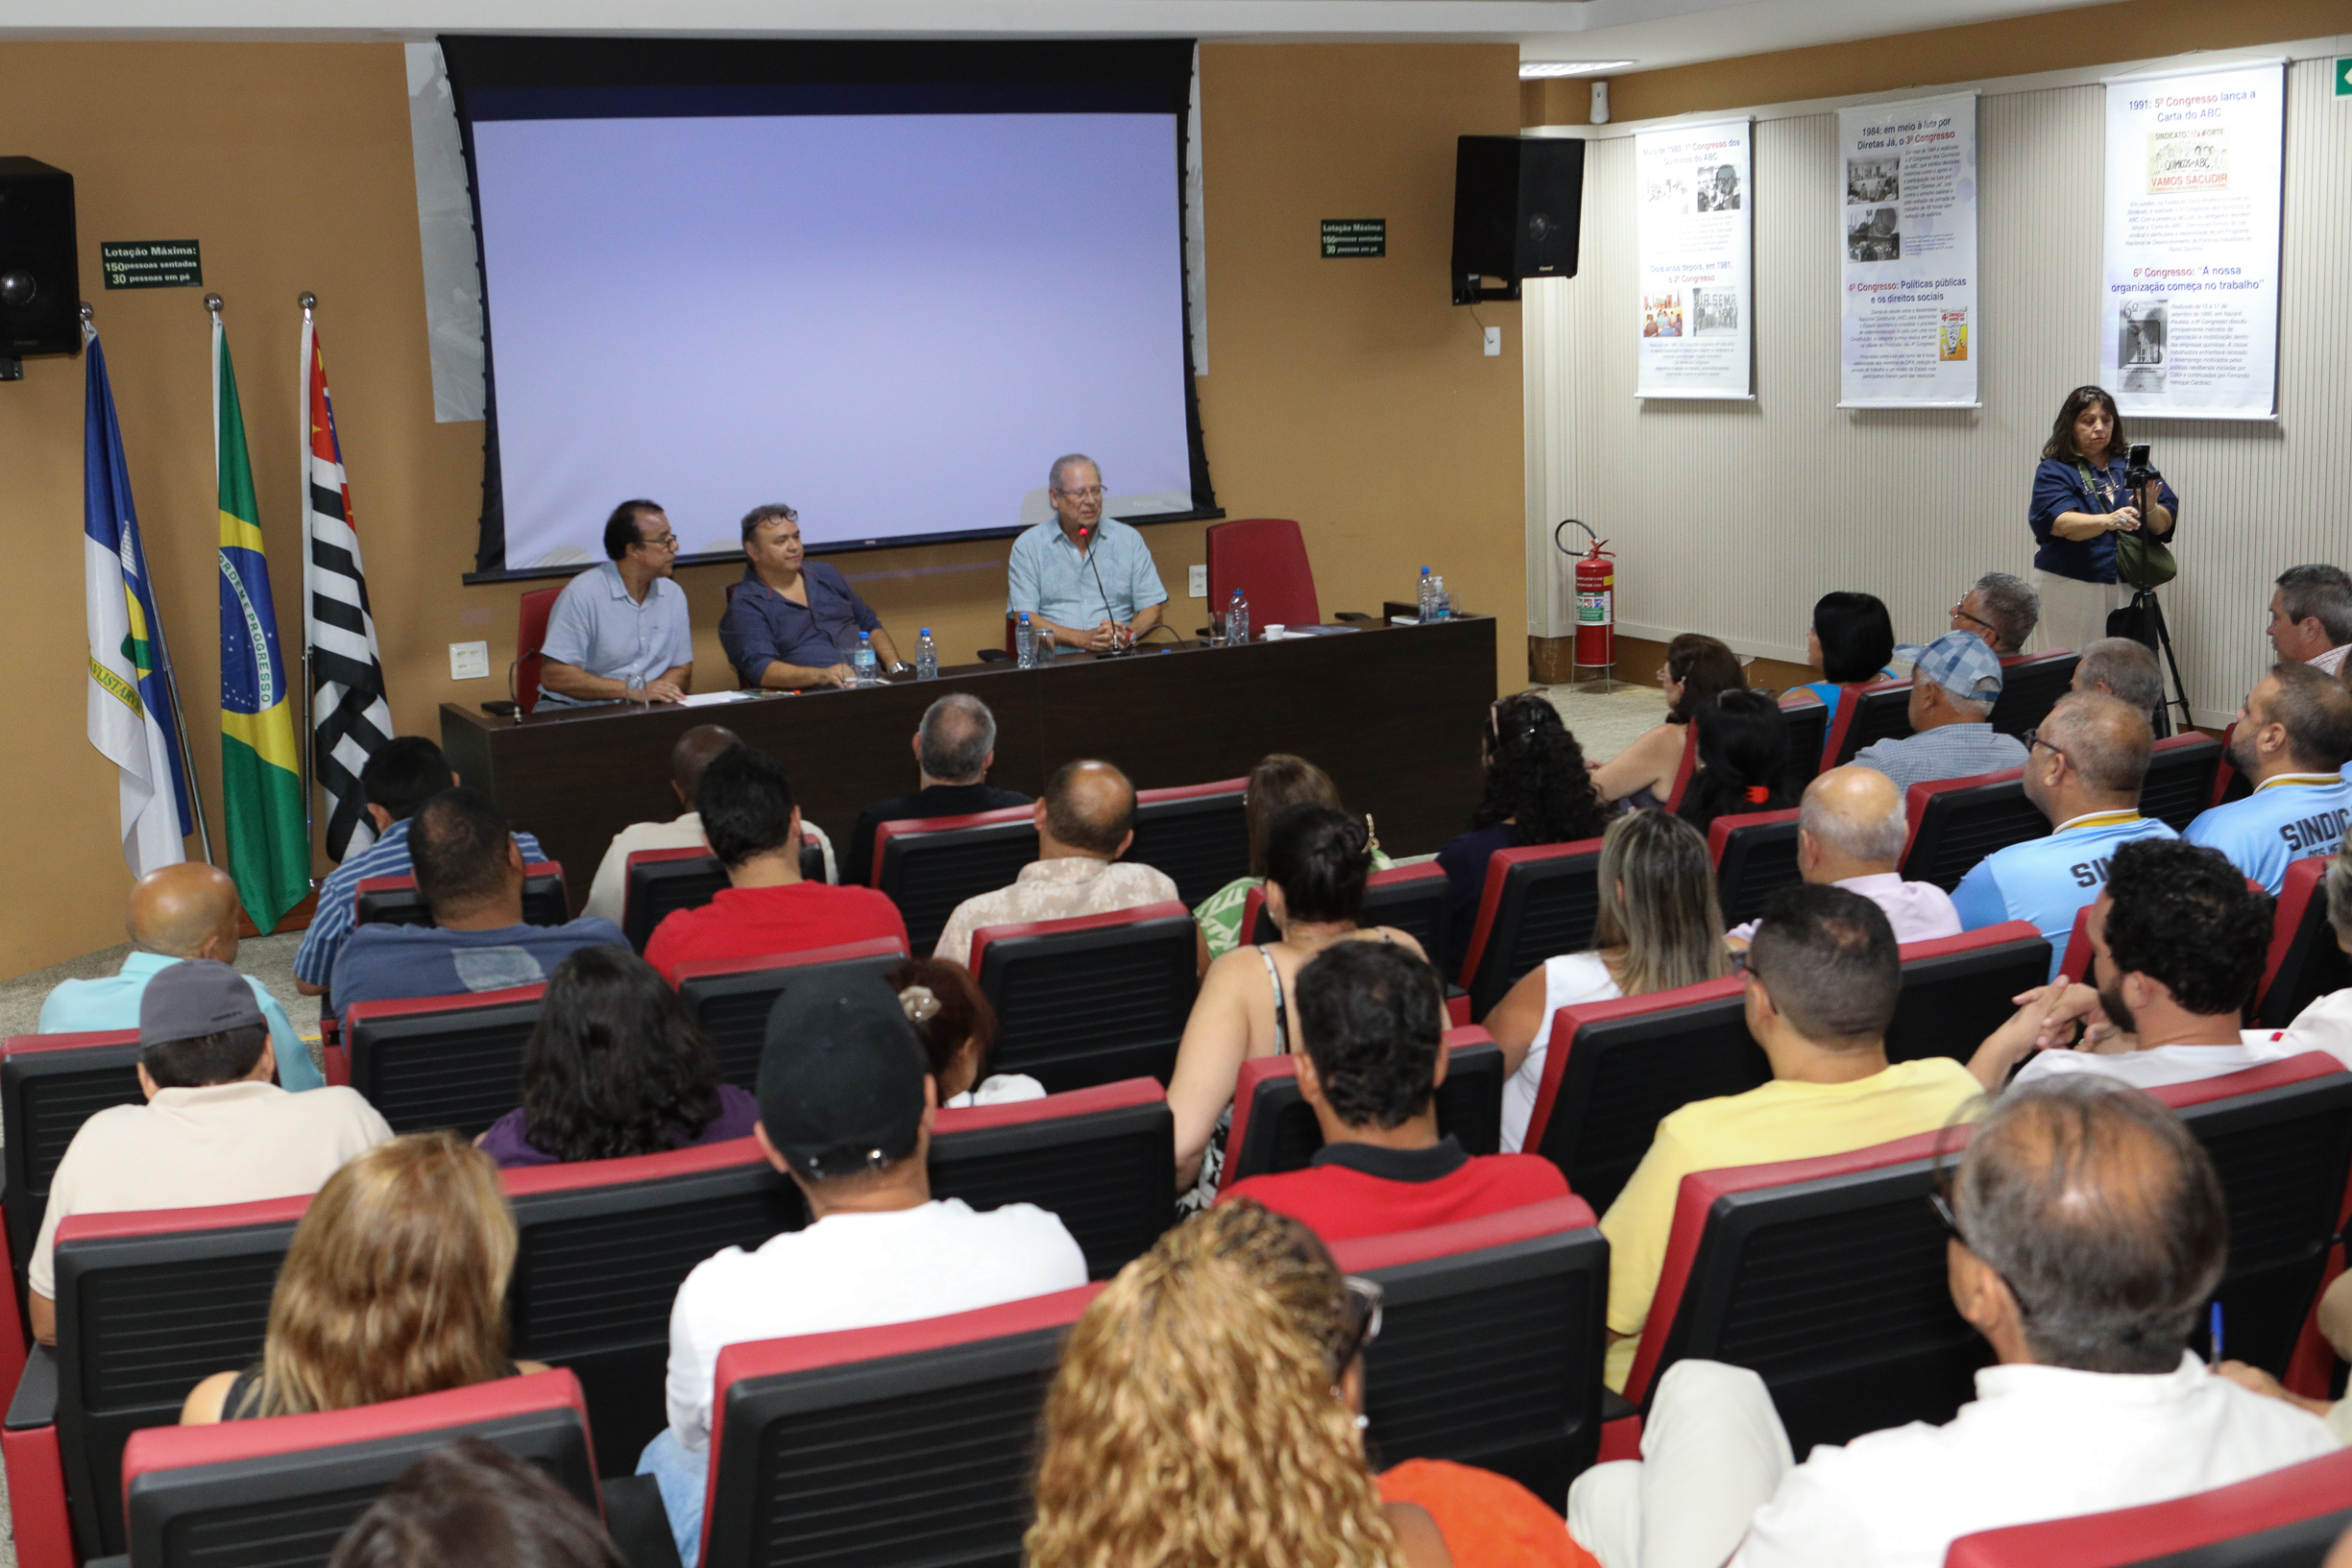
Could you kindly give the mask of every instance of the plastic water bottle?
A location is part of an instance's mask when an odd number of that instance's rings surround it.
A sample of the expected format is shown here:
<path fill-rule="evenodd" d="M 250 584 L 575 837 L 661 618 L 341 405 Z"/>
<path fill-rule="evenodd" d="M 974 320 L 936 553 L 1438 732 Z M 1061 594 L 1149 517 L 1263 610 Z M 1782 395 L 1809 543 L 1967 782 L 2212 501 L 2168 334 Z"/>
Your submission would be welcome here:
<path fill-rule="evenodd" d="M 932 681 L 938 678 L 938 660 L 935 642 L 931 628 L 925 627 L 920 630 L 916 652 L 915 672 L 917 681 Z"/>
<path fill-rule="evenodd" d="M 1015 637 L 1016 655 L 1018 667 L 1028 669 L 1036 667 L 1036 635 L 1029 613 L 1020 613 Z"/>
<path fill-rule="evenodd" d="M 1237 587 L 1231 593 L 1227 613 L 1228 641 L 1234 644 L 1246 644 L 1250 639 L 1249 608 L 1243 591 Z"/>
<path fill-rule="evenodd" d="M 1428 618 L 1442 621 L 1451 617 L 1450 602 L 1442 574 L 1434 574 L 1430 580 L 1431 608 Z"/>
<path fill-rule="evenodd" d="M 1430 567 L 1424 566 L 1420 569 L 1417 616 L 1419 621 L 1425 622 L 1432 618 L 1432 572 Z"/>
<path fill-rule="evenodd" d="M 861 632 L 853 658 L 853 671 L 855 684 L 862 688 L 880 685 L 879 661 L 871 642 L 870 634 Z"/>

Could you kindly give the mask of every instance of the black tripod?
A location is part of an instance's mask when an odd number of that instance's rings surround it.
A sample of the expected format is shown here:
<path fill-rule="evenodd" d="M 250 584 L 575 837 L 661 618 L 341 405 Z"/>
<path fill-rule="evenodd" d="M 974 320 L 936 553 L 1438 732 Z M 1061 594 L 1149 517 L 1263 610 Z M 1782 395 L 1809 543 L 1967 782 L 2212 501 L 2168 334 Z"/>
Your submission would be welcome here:
<path fill-rule="evenodd" d="M 2170 709 L 2179 707 L 2183 734 L 2194 727 L 2185 688 L 2157 592 L 2153 588 L 2138 588 L 2129 605 L 2110 615 L 2109 634 L 2129 637 L 2160 654 L 2170 675 L 2173 696 L 2160 701 L 2153 715 L 2156 738 L 2165 738 L 2173 734 L 2170 721 Z"/>

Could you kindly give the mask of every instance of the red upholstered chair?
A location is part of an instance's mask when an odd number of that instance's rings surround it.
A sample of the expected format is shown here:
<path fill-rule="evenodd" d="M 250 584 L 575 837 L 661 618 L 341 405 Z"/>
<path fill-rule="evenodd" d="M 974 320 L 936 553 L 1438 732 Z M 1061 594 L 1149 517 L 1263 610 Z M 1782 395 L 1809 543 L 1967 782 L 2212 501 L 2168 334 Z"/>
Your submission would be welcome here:
<path fill-rule="evenodd" d="M 1022 867 L 1036 859 L 1038 849 L 1033 808 L 1025 806 L 951 817 L 884 821 L 877 826 L 871 862 L 872 884 L 897 904 L 908 928 L 912 952 L 930 953 L 956 906 L 965 899 L 1011 885 Z"/>
<path fill-rule="evenodd" d="M 1020 1102 L 939 1110 L 931 1147 L 930 1173 L 934 1197 L 960 1197 L 982 1212 L 1014 1201 L 1032 1203 L 1058 1217 L 1085 1254 L 1091 1277 L 1103 1280 L 1149 1248 L 1171 1222 L 1175 1183 L 1173 1117 L 1158 1080 L 1137 1077 Z"/>
<path fill-rule="evenodd" d="M 1102 1287 L 1089 1286 L 991 1308 L 883 1327 L 734 1344 L 720 1352 L 716 1364 L 701 1562 L 704 1568 L 776 1568 L 809 1561 L 820 1543 L 827 1560 L 875 1566 L 1017 1561 L 1031 1514 L 1031 1474 L 1044 1393 L 1059 1362 L 1061 1339 Z"/>
<path fill-rule="evenodd" d="M 1247 776 L 1192 785 L 1139 790 L 1131 843 L 1122 859 L 1154 867 L 1168 875 L 1177 885 L 1178 897 L 1188 905 L 1196 905 L 1228 882 L 1249 873 L 1249 838 L 1244 800 L 1249 781 Z"/>
<path fill-rule="evenodd" d="M 433 924 L 428 906 L 411 874 L 360 879 L 354 888 L 353 925 L 381 924 L 428 927 Z M 531 925 L 551 926 L 566 924 L 570 918 L 561 863 L 544 860 L 526 863 L 522 900 L 524 922 Z"/>
<path fill-rule="evenodd" d="M 2015 1013 L 2012 998 L 2048 981 L 2050 946 L 2031 924 L 2018 920 L 1902 947 L 1903 989 L 1884 1042 L 1890 1062 L 1942 1054 L 1966 1063 L 1983 1040 Z"/>
<path fill-rule="evenodd" d="M 1291 519 L 1230 519 L 1206 529 L 1208 602 L 1212 612 L 1222 612 L 1236 588 L 1242 589 L 1249 605 L 1251 627 L 1315 625 L 1322 621 L 1311 566 L 1297 523 Z M 1362 615 L 1341 614 L 1337 619 L 1365 620 Z"/>
<path fill-rule="evenodd" d="M 1251 1176 L 1304 1169 L 1323 1144 L 1320 1124 L 1297 1088 L 1297 1054 L 1283 1054 L 1250 1059 L 1243 1064 L 1237 1081 L 1223 1177 L 1224 1185 Z M 1447 1076 L 1435 1095 L 1440 1132 L 1456 1137 L 1469 1155 L 1491 1154 L 1499 1151 L 1502 1087 L 1505 1079 L 1501 1052 L 1486 1030 L 1473 1025 L 1448 1029 L 1443 1038 L 1448 1053 Z"/>
<path fill-rule="evenodd" d="M 2352 1519 L 2352 1451 L 2344 1451 L 2178 1500 L 1975 1533 L 1953 1540 L 1945 1556 L 1945 1568 L 2300 1568 L 2319 1562 Z"/>
<path fill-rule="evenodd" d="M 1564 1500 L 1569 1481 L 1591 1463 L 1600 1444 L 1608 1251 L 1588 1204 L 1570 1195 L 1453 1224 L 1338 1242 L 1330 1250 L 1343 1272 L 1370 1277 L 1384 1287 L 1383 1331 L 1366 1353 L 1368 1435 L 1387 1464 L 1416 1458 L 1448 1459 L 1509 1475 L 1556 1507 Z"/>
<path fill-rule="evenodd" d="M 1389 926 L 1412 935 L 1435 962 L 1445 953 L 1449 929 L 1447 880 L 1443 870 L 1432 861 L 1374 871 L 1369 875 L 1360 924 L 1365 927 Z M 1263 885 L 1248 893 L 1239 929 L 1249 942 L 1262 944 L 1277 940 L 1280 934 L 1267 911 Z"/>
<path fill-rule="evenodd" d="M 676 985 L 679 995 L 715 1048 L 724 1078 L 744 1089 L 755 1089 L 759 1059 L 764 1045 L 766 1019 L 776 1000 L 789 983 L 821 969 L 835 978 L 871 976 L 878 978 L 909 955 L 906 946 L 892 935 L 787 953 L 747 958 L 694 960 L 677 966 Z"/>
<path fill-rule="evenodd" d="M 1519 978 L 1549 957 L 1589 948 L 1598 905 L 1597 870 L 1601 840 L 1595 838 L 1560 844 L 1498 850 L 1491 856 L 1477 916 L 1460 968 L 1460 982 L 1467 994 L 1466 1011 L 1456 1013 L 1452 1022 L 1463 1024 L 1482 1020 Z"/>
<path fill-rule="evenodd" d="M 1852 761 L 1856 752 L 1879 739 L 1903 737 L 1911 734 L 1907 711 L 1911 682 L 1907 679 L 1889 679 L 1845 688 L 1834 718 L 1830 724 L 1824 749 L 1824 767 L 1835 767 Z"/>
<path fill-rule="evenodd" d="M 2234 721 L 2224 729 L 2219 743 L 2219 756 L 2207 807 L 2216 806 L 2245 798 L 2252 793 L 2252 781 L 2238 771 L 2229 759 L 2229 750 L 2236 728 Z"/>
<path fill-rule="evenodd" d="M 2313 1001 L 2352 984 L 2352 963 L 2337 941 L 2334 928 L 2329 920 L 2325 879 L 2331 856 L 2312 856 L 2291 862 L 2275 905 L 2273 933 L 2266 973 L 2256 997 L 2256 1018 L 2260 1027 L 2284 1028 Z"/>
<path fill-rule="evenodd" d="M 2009 845 L 2048 836 L 2050 823 L 2024 794 L 2022 767 L 1959 778 L 1911 784 L 1905 800 L 1910 833 L 1899 868 L 1906 880 L 1931 882 L 1949 892 L 1984 857 Z"/>
<path fill-rule="evenodd" d="M 730 884 L 724 867 L 706 847 L 686 846 L 634 851 L 625 859 L 621 928 L 633 950 L 641 954 L 663 919 L 674 911 L 704 906 Z"/>
<path fill-rule="evenodd" d="M 1645 1412 L 1660 1374 L 1679 1359 L 1699 1358 L 1750 1367 L 1763 1377 L 1797 1454 L 1910 1420 L 1946 1421 L 1972 1393 L 1973 1373 L 1989 1360 L 1989 1350 L 1951 1304 L 1947 1284 L 1946 1233 L 1928 1202 L 1940 1135 L 1927 1134 L 1826 1157 L 1698 1171 L 1682 1180 L 1659 1284 L 1624 1391 Z M 1610 1453 L 1628 1447 L 1637 1430 L 1612 1423 Z M 1954 1149 L 1965 1145 L 1964 1129 L 1946 1142 Z"/>
<path fill-rule="evenodd" d="M 2203 734 L 2194 731 L 2155 741 L 2139 806 L 2143 814 L 2165 822 L 2178 832 L 2184 832 L 2195 816 L 2212 805 L 2220 769 L 2226 766 L 2221 743 Z"/>
<path fill-rule="evenodd" d="M 1719 816 L 1709 828 L 1709 847 L 1716 868 L 1720 910 L 1727 927 L 1734 927 L 1758 918 L 1773 892 L 1803 880 L 1797 864 L 1798 809 Z"/>
<path fill-rule="evenodd" d="M 974 933 L 969 966 L 998 1015 L 999 1038 L 990 1065 L 997 1072 L 1029 1073 L 1055 1092 L 1142 1075 L 1167 1082 L 1199 985 L 1196 929 L 1187 907 L 1174 900 L 1103 914 L 982 928 Z"/>
<path fill-rule="evenodd" d="M 602 1503 L 591 1451 L 588 1412 L 578 1383 L 569 1371 L 558 1369 L 356 1409 L 188 1427 L 156 1427 L 132 1434 L 122 1460 L 130 1560 L 157 1568 L 194 1568 L 222 1561 L 325 1562 L 345 1532 L 379 1494 L 426 1453 L 465 1435 L 479 1436 L 536 1465 L 601 1518 Z"/>
<path fill-rule="evenodd" d="M 523 715 L 534 712 L 539 699 L 541 677 L 545 663 L 543 646 L 552 610 L 563 590 L 562 586 L 525 591 L 519 603 L 517 657 L 509 665 L 509 697 Z"/>
<path fill-rule="evenodd" d="M 474 1137 L 519 1104 L 523 1049 L 536 1024 L 545 983 L 454 996 L 355 1002 L 343 1010 L 344 1045 L 328 1056 L 327 1080 L 356 1088 L 397 1132 L 448 1128 Z"/>
<path fill-rule="evenodd" d="M 1595 1002 L 1561 1009 L 1554 1018 L 1536 1099 L 1522 1147 L 1553 1160 L 1576 1194 L 1605 1213 L 1649 1147 L 1659 1120 L 1692 1100 L 1745 1092 L 1770 1080 L 1770 1066 L 1745 1027 L 1742 980 L 1733 977 L 1633 998 Z"/>
<path fill-rule="evenodd" d="M 12 1036 L 0 1045 L 0 1158 L 5 1170 L 4 1201 L 0 1201 L 0 1242 L 8 1251 L 0 1315 L 0 1377 L 11 1387 L 20 1374 L 31 1334 L 24 1307 L 25 1270 L 43 1219 L 55 1171 L 72 1139 L 87 1117 L 112 1105 L 144 1103 L 135 1070 L 140 1056 L 134 1030 Z"/>
<path fill-rule="evenodd" d="M 1989 719 L 1997 733 L 2018 736 L 2040 725 L 2055 703 L 2069 691 L 2080 656 L 2072 650 L 2059 649 L 2034 655 L 2017 655 L 2000 658 L 2004 683 Z"/>

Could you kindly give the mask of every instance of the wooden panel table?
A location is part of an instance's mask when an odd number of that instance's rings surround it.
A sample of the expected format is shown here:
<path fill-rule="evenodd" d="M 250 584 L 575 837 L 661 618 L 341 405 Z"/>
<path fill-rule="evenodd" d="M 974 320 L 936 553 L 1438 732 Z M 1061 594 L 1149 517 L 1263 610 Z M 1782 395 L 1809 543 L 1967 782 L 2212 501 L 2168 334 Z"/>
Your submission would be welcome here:
<path fill-rule="evenodd" d="M 452 702 L 441 708 L 442 743 L 452 766 L 564 864 L 575 913 L 611 837 L 629 823 L 675 816 L 667 760 L 678 735 L 696 724 L 721 723 L 782 761 L 805 817 L 823 827 L 840 848 L 862 806 L 916 787 L 909 739 L 926 706 L 950 691 L 969 691 L 988 704 L 1000 726 L 991 784 L 1036 794 L 1055 768 L 1075 757 L 1107 758 L 1147 789 L 1243 776 L 1268 752 L 1297 752 L 1330 772 L 1351 807 L 1373 815 L 1383 847 L 1394 855 L 1427 854 L 1466 828 L 1482 792 L 1481 742 L 1493 686 L 1495 622 L 1468 616 L 1427 627 L 1385 627 L 1219 649 L 1189 643 L 1111 660 L 1066 654 L 1043 670 L 986 663 L 945 671 L 933 683 L 902 678 L 878 688 L 786 694 L 691 709 L 591 707 L 502 720 Z"/>

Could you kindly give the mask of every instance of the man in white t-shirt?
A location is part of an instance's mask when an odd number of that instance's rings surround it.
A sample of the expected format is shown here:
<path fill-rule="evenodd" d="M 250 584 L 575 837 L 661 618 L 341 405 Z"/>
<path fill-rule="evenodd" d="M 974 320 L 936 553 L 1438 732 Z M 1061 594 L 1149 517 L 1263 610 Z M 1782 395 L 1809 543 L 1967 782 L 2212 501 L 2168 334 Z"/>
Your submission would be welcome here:
<path fill-rule="evenodd" d="M 639 1472 L 657 1478 L 684 1562 L 698 1560 L 708 1475 L 716 1359 L 727 1344 L 900 1323 L 964 1312 L 1083 1286 L 1088 1276 L 1082 1252 L 1056 1217 L 1023 1202 L 978 1214 L 959 1199 L 933 1200 L 926 1169 L 937 1094 L 900 998 L 881 982 L 868 978 L 835 986 L 805 984 L 788 988 L 770 1014 L 757 1082 L 761 1118 L 754 1134 L 764 1156 L 801 1189 L 812 1214 L 808 1228 L 777 1236 L 751 1253 L 731 1246 L 697 1266 L 681 1286 L 673 1307 L 666 1392 L 668 1425 L 640 1459 Z"/>
<path fill-rule="evenodd" d="M 2242 1009 L 2265 973 L 2273 902 L 2217 851 L 2174 839 L 2144 839 L 2120 845 L 2085 926 L 2093 954 L 2089 984 L 2059 982 L 2031 992 L 2016 1015 L 1984 1042 L 1969 1065 L 1988 1089 L 1998 1090 L 2021 1059 L 2039 1050 L 2016 1073 L 2017 1085 L 2066 1073 L 2096 1074 L 2145 1089 L 2198 1081 L 2292 1055 L 2299 1049 L 2240 1028 Z M 2063 1047 L 2079 1024 L 2083 1040 L 2074 1049 Z"/>
<path fill-rule="evenodd" d="M 62 1220 L 73 1216 L 257 1201 L 314 1194 L 347 1159 L 393 1136 L 385 1122 L 355 1090 L 339 1085 L 291 1094 L 272 1081 L 275 1064 L 268 1025 L 245 977 L 229 965 L 210 959 L 185 959 L 156 972 L 139 997 L 139 1080 L 147 1104 L 111 1106 L 87 1118 L 69 1145 L 52 1179 L 47 1207 L 27 1269 L 30 1323 L 41 1343 L 55 1343 L 54 1239 Z"/>
<path fill-rule="evenodd" d="M 1803 881 L 1841 886 L 1872 901 L 1886 914 L 1899 945 L 1958 935 L 1963 929 L 1950 895 L 1933 883 L 1904 880 L 1897 870 L 1909 830 L 1903 795 L 1888 775 L 1876 769 L 1851 764 L 1821 773 L 1806 786 L 1800 807 L 1797 858 Z M 1727 937 L 1735 949 L 1746 948 L 1758 923 L 1751 921 L 1732 929 Z"/>
<path fill-rule="evenodd" d="M 1949 1228 L 1948 1287 L 1957 1312 L 1990 1343 L 1997 1364 L 1976 1373 L 1976 1397 L 1940 1427 L 1915 1422 L 1816 1449 L 1797 1464 L 1762 1380 L 1750 1370 L 1701 1360 L 1680 1361 L 1661 1377 L 1642 1432 L 1642 1459 L 1598 1464 L 1577 1480 L 1568 1496 L 1568 1531 L 1608 1568 L 1937 1568 L 1953 1539 L 1976 1532 L 2166 1501 L 2216 1488 L 2338 1451 L 2337 1440 L 2317 1416 L 2214 1375 L 2185 1347 L 2227 1260 L 2224 1194 L 2210 1159 L 2178 1116 L 2147 1096 L 2088 1079 L 2061 1079 L 2008 1092 L 1976 1128 L 1942 1209 Z"/>

